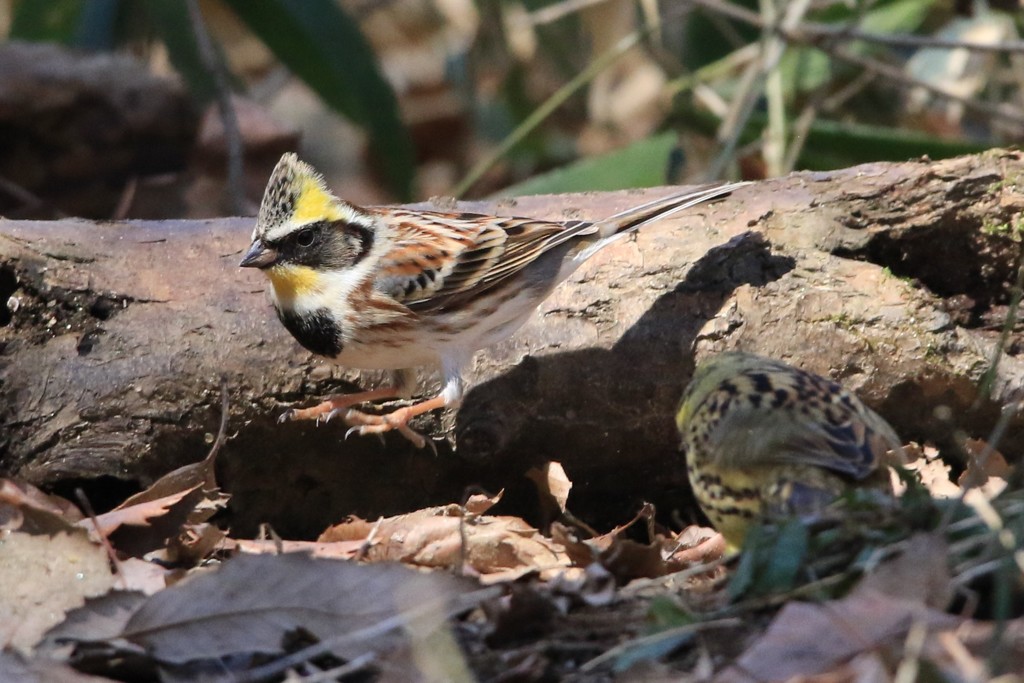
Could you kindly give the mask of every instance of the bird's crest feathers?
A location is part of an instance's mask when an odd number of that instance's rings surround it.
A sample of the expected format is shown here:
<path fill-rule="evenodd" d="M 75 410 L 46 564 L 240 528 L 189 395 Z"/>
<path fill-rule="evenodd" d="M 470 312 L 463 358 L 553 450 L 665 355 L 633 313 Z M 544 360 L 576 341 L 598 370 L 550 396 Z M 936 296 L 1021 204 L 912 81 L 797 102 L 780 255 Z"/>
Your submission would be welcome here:
<path fill-rule="evenodd" d="M 259 237 L 265 240 L 272 240 L 298 226 L 321 220 L 332 221 L 351 218 L 351 206 L 339 199 L 329 190 L 323 177 L 310 165 L 302 161 L 293 153 L 285 153 L 275 167 L 267 184 L 257 219 L 254 238 Z"/>

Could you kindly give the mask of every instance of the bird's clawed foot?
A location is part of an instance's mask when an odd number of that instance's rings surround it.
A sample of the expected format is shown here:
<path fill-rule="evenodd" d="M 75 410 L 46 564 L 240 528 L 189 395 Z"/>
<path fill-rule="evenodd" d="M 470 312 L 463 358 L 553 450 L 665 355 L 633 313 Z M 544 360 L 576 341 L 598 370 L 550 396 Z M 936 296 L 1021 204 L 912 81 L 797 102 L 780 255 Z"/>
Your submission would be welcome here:
<path fill-rule="evenodd" d="M 445 405 L 444 399 L 440 396 L 380 415 L 365 413 L 352 407 L 367 401 L 385 398 L 392 398 L 398 393 L 393 387 L 366 392 L 332 397 L 316 406 L 304 409 L 293 409 L 285 412 L 278 419 L 279 423 L 295 420 L 315 420 L 317 425 L 328 423 L 339 415 L 350 428 L 346 433 L 346 438 L 354 433 L 361 435 L 375 434 L 382 437 L 385 432 L 396 431 L 406 438 L 417 448 L 422 448 L 429 443 L 434 448 L 434 443 L 407 425 L 410 419 Z"/>
<path fill-rule="evenodd" d="M 385 432 L 394 430 L 400 433 L 417 448 L 423 448 L 429 442 L 423 435 L 408 426 L 408 420 L 420 413 L 411 412 L 415 405 L 398 409 L 392 412 L 381 415 L 368 414 L 354 409 L 348 411 L 344 418 L 346 423 L 351 427 L 346 434 L 346 437 L 354 433 L 361 435 L 375 434 L 381 437 Z"/>
<path fill-rule="evenodd" d="M 375 390 L 332 396 L 321 403 L 306 409 L 292 409 L 285 412 L 278 418 L 278 423 L 299 420 L 315 420 L 317 425 L 325 424 L 335 417 L 355 406 L 365 402 L 396 397 L 399 390 L 394 387 L 385 387 Z"/>

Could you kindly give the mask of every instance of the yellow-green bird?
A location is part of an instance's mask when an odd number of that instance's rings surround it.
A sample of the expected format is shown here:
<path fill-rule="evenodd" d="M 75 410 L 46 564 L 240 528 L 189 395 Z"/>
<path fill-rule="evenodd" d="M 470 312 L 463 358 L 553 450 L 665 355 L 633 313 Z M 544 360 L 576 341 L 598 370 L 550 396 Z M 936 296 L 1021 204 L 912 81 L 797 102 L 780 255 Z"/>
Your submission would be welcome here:
<path fill-rule="evenodd" d="M 766 517 L 815 515 L 851 486 L 875 488 L 892 493 L 888 467 L 891 457 L 897 462 L 903 455 L 898 437 L 886 421 L 838 383 L 772 359 L 741 352 L 729 352 L 713 358 L 698 367 L 683 396 L 676 418 L 686 458 L 688 474 L 696 499 L 716 529 L 720 531 L 732 547 L 740 547 L 751 523 Z"/>

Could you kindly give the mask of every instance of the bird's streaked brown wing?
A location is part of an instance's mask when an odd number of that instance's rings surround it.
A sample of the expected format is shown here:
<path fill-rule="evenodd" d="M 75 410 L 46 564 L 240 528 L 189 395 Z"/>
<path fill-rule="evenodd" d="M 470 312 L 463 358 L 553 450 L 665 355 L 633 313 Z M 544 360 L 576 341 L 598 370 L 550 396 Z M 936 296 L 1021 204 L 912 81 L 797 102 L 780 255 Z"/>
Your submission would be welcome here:
<path fill-rule="evenodd" d="M 453 214 L 422 212 L 407 215 L 400 211 L 392 211 L 390 219 L 397 233 L 396 244 L 386 256 L 377 279 L 378 288 L 416 312 L 442 310 L 454 304 L 479 295 L 522 270 L 550 247 L 553 241 L 560 243 L 569 237 L 595 231 L 593 224 L 585 222 L 558 223 L 520 218 L 503 218 L 474 214 Z"/>
<path fill-rule="evenodd" d="M 879 468 L 889 450 L 899 447 L 887 426 L 874 426 L 871 419 L 855 414 L 848 415 L 846 419 L 826 420 L 821 416 L 807 416 L 786 409 L 764 410 L 746 406 L 735 406 L 719 423 L 710 437 L 709 445 L 717 466 L 738 468 L 776 464 L 810 465 L 820 467 L 859 480 L 868 476 Z"/>

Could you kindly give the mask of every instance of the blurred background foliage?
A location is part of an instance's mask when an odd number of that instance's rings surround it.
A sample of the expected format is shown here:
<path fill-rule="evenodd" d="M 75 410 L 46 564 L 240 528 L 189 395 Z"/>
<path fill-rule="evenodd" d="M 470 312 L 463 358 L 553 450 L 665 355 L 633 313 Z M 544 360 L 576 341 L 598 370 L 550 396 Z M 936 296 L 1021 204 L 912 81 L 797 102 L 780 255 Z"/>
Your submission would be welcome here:
<path fill-rule="evenodd" d="M 732 177 L 761 178 L 801 169 L 825 170 L 878 160 L 900 160 L 922 155 L 940 158 L 1019 142 L 1024 136 L 1024 51 L 1021 0 L 334 0 L 8 0 L 0 3 L 0 27 L 8 37 L 0 56 L 0 132 L 44 147 L 41 153 L 22 143 L 0 143 L 0 208 L 8 215 L 79 213 L 99 217 L 198 215 L 253 211 L 266 175 L 281 150 L 298 148 L 342 194 L 363 203 L 420 199 L 435 195 L 475 196 L 614 189 Z M 3 93 L 34 79 L 45 85 L 60 69 L 76 70 L 84 54 L 92 57 L 89 88 L 61 81 L 61 89 L 92 102 L 127 82 L 116 68 L 108 86 L 96 74 L 98 56 L 123 55 L 179 91 L 189 106 L 169 108 L 174 116 L 195 118 L 162 137 L 167 153 L 126 155 L 136 161 L 107 170 L 105 140 L 116 138 L 110 130 L 78 145 L 65 139 L 77 164 L 69 164 L 53 141 L 54 129 L 86 131 L 131 120 L 131 107 L 158 101 L 144 88 L 101 108 L 90 125 L 69 126 L 75 115 L 44 113 L 47 97 L 12 99 Z M 50 52 L 25 52 L 25 45 L 61 45 L 72 50 L 66 67 Z M 154 136 L 134 130 L 123 144 L 153 145 Z M 62 182 L 75 187 L 76 202 L 61 199 Z M 33 109 L 30 117 L 3 115 L 17 106 Z M 17 44 L 17 68 L 3 67 Z M 99 202 L 97 175 L 111 198 Z"/>

